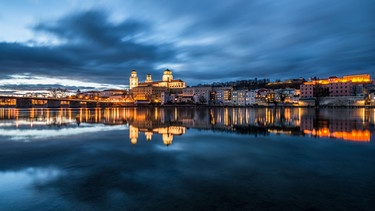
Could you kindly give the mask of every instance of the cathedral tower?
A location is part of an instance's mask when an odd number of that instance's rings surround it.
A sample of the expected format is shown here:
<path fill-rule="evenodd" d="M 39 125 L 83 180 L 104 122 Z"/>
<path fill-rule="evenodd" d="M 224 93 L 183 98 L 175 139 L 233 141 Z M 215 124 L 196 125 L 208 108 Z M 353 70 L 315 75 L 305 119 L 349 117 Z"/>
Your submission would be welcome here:
<path fill-rule="evenodd" d="M 151 74 L 149 73 L 148 75 L 147 73 L 146 80 L 145 82 L 147 83 L 152 82 Z"/>
<path fill-rule="evenodd" d="M 129 79 L 129 85 L 130 89 L 131 89 L 138 86 L 138 79 L 137 74 L 135 70 L 132 70 L 131 75 L 131 77 Z"/>
<path fill-rule="evenodd" d="M 164 74 L 162 78 L 162 81 L 165 82 L 171 82 L 169 81 L 173 80 L 173 76 L 171 71 L 168 69 L 167 68 L 164 72 Z"/>

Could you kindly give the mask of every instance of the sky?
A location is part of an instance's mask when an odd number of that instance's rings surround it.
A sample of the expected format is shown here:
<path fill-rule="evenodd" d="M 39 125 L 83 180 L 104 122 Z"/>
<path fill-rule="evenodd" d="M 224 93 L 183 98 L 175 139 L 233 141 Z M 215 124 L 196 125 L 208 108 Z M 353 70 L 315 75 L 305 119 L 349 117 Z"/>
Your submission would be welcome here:
<path fill-rule="evenodd" d="M 140 81 L 144 81 L 147 73 L 151 73 L 153 80 L 161 80 L 163 71 L 167 68 L 172 70 L 174 78 L 183 80 L 189 85 L 226 81 L 267 78 L 272 81 L 303 77 L 307 79 L 316 76 L 321 78 L 354 74 L 368 73 L 375 78 L 375 0 L 311 0 L 307 1 L 295 0 L 234 0 L 228 1 L 206 0 L 157 0 L 95 0 L 14 0 L 1 2 L 0 11 L 0 90 L 26 89 L 39 90 L 61 86 L 73 90 L 78 88 L 87 89 L 128 88 L 130 71 L 136 69 Z"/>

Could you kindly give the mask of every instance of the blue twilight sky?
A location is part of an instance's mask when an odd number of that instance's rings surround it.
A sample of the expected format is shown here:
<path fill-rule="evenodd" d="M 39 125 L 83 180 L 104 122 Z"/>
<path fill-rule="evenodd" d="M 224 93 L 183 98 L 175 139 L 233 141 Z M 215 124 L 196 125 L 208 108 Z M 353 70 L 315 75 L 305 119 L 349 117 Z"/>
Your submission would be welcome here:
<path fill-rule="evenodd" d="M 218 81 L 259 78 L 280 79 L 338 76 L 347 74 L 370 73 L 374 78 L 375 56 L 375 0 L 367 0 L 243 0 L 220 1 L 214 0 L 193 0 L 187 1 L 173 0 L 95 0 L 13 0 L 2 2 L 0 8 L 0 89 L 5 90 L 37 87 L 41 89 L 58 84 L 73 89 L 78 88 L 123 88 L 129 83 L 128 78 L 132 69 L 137 70 L 139 78 L 143 81 L 147 73 L 151 73 L 154 80 L 160 80 L 164 69 L 168 68 L 172 70 L 175 77 L 186 81 L 188 85 Z"/>

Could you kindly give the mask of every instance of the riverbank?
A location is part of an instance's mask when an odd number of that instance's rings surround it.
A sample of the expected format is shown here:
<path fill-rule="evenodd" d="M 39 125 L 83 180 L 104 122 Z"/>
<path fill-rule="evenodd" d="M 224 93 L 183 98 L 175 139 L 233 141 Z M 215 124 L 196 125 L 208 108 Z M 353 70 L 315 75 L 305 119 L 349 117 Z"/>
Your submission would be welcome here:
<path fill-rule="evenodd" d="M 191 108 L 208 107 L 215 108 L 375 108 L 375 105 L 352 106 L 338 105 L 326 105 L 314 106 L 310 105 L 306 106 L 294 105 L 284 105 L 286 104 L 280 105 L 248 105 L 244 106 L 234 105 L 211 105 L 201 104 L 197 105 L 193 104 L 172 104 L 164 105 L 156 104 L 148 105 L 144 104 L 140 105 L 136 105 L 132 104 L 133 105 L 113 105 L 109 106 L 87 107 L 84 106 L 80 107 L 69 107 L 65 106 L 49 108 L 50 107 L 40 106 L 34 106 L 27 108 L 19 108 L 15 106 L 0 106 L 0 108 L 15 108 L 22 109 L 37 108 L 35 109 L 42 108 L 56 109 L 65 108 L 75 109 L 84 108 L 124 108 L 135 108 L 140 107 L 138 108 L 146 107 L 148 108 L 153 107 L 168 108 L 172 107 Z"/>

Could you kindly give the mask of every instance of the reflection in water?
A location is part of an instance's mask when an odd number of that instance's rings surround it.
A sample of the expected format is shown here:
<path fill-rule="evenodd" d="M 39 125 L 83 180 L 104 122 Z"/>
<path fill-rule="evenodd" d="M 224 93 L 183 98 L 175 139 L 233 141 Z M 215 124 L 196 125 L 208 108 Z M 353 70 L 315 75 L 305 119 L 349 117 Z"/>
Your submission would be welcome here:
<path fill-rule="evenodd" d="M 151 141 L 154 134 L 161 135 L 164 145 L 171 145 L 174 137 L 186 134 L 186 128 L 192 128 L 246 134 L 259 135 L 280 134 L 335 138 L 350 141 L 369 142 L 374 129 L 375 110 L 363 108 L 357 109 L 324 109 L 288 108 L 184 108 L 156 108 L 128 108 L 62 109 L 29 109 L 25 110 L 0 108 L 0 129 L 3 135 L 20 136 L 18 140 L 32 135 L 33 131 L 41 136 L 48 134 L 48 130 L 53 129 L 53 134 L 58 135 L 91 132 L 102 130 L 116 130 L 129 129 L 129 139 L 132 144 L 136 144 L 140 133 L 144 134 L 146 140 Z M 107 127 L 106 125 L 115 125 L 124 127 Z"/>
<path fill-rule="evenodd" d="M 276 108 L 167 108 L 48 109 L 0 109 L 0 141 L 1 145 L 0 160 L 0 210 L 221 210 L 333 210 L 371 210 L 374 206 L 371 196 L 375 195 L 374 168 L 375 163 L 373 137 L 375 113 L 373 109 L 328 109 Z M 307 141 L 317 137 L 366 142 L 362 144 L 340 141 Z M 161 145 L 159 141 L 167 145 L 173 144 L 169 148 Z"/>
<path fill-rule="evenodd" d="M 346 140 L 351 141 L 370 142 L 370 131 L 373 132 L 374 128 L 374 118 L 371 118 L 371 113 L 374 113 L 374 109 L 366 109 L 363 108 L 359 109 L 335 109 L 317 110 L 313 112 L 310 110 L 305 111 L 305 115 L 302 115 L 301 124 L 301 131 L 312 136 L 337 138 Z"/>

